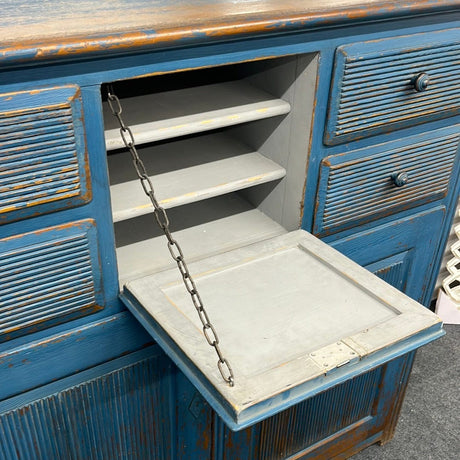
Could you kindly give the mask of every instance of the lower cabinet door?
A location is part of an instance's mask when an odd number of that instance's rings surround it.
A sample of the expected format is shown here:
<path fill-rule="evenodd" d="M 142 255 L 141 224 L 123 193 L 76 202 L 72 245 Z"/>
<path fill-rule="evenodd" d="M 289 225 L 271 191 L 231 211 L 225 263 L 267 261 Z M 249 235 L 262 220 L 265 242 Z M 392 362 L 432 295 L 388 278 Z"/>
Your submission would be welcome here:
<path fill-rule="evenodd" d="M 266 420 L 241 431 L 231 432 L 188 380 L 156 345 L 125 356 L 0 402 L 0 460 L 44 459 L 63 460 L 111 460 L 115 459 L 146 460 L 282 460 L 288 458 L 324 459 L 345 458 L 374 442 L 388 440 L 392 435 L 398 412 L 413 360 L 414 351 L 341 383 Z"/>
<path fill-rule="evenodd" d="M 433 266 L 439 246 L 441 231 L 445 216 L 445 207 L 437 207 L 431 210 L 389 223 L 330 243 L 333 247 L 395 287 L 419 302 L 426 305 L 430 302 L 431 297 L 430 280 Z"/>

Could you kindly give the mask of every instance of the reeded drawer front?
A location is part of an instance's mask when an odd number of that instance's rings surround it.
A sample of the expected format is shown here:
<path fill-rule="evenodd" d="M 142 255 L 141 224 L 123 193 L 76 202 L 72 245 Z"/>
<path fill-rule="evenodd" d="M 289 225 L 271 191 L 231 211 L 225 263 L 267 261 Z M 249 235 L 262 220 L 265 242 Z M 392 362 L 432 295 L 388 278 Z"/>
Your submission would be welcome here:
<path fill-rule="evenodd" d="M 457 114 L 460 106 L 460 44 L 458 40 L 460 29 L 453 29 L 444 32 L 414 35 L 409 37 L 401 37 L 341 46 L 337 49 L 332 89 L 330 97 L 329 110 L 324 142 L 329 145 L 333 145 Z"/>
<path fill-rule="evenodd" d="M 321 163 L 320 176 L 315 217 L 314 233 L 325 235 L 368 222 L 401 210 L 442 198 L 447 194 L 449 182 L 457 155 L 460 133 L 457 125 L 443 136 L 421 140 L 417 137 L 380 145 L 376 147 L 327 157 Z"/>
<path fill-rule="evenodd" d="M 0 223 L 21 219 L 30 216 L 79 205 L 90 200 L 90 192 L 84 132 L 82 121 L 82 109 L 79 88 L 73 85 L 32 91 L 0 94 Z"/>
<path fill-rule="evenodd" d="M 86 220 L 0 240 L 0 342 L 50 327 L 59 323 L 92 313 L 102 308 L 103 303 L 102 299 L 100 274 L 96 240 L 96 228 L 93 220 Z"/>

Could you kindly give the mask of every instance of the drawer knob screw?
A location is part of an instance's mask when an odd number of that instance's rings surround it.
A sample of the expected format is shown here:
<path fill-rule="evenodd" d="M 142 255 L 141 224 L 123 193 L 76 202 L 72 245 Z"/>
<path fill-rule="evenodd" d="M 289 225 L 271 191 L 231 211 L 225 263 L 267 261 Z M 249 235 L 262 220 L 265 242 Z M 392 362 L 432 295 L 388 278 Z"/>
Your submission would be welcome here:
<path fill-rule="evenodd" d="M 401 187 L 407 184 L 409 177 L 407 172 L 401 172 L 399 173 L 393 173 L 391 176 L 392 179 L 395 186 L 396 185 L 397 187 Z"/>
<path fill-rule="evenodd" d="M 416 76 L 413 82 L 414 89 L 418 92 L 422 92 L 426 91 L 430 82 L 430 79 L 428 75 L 424 73 L 420 73 L 420 74 Z"/>

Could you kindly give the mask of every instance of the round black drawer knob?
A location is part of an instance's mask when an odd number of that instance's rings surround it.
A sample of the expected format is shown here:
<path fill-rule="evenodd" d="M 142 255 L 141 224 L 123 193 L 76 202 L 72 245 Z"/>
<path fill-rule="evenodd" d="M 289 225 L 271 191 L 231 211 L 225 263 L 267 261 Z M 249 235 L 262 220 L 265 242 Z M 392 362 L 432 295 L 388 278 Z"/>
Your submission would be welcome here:
<path fill-rule="evenodd" d="M 427 90 L 428 86 L 430 83 L 430 79 L 428 75 L 424 73 L 420 73 L 420 74 L 416 76 L 413 82 L 414 88 L 417 92 L 423 92 Z"/>
<path fill-rule="evenodd" d="M 400 187 L 405 186 L 403 185 L 407 184 L 409 177 L 407 172 L 402 172 L 398 173 L 394 173 L 391 177 L 395 186 Z"/>

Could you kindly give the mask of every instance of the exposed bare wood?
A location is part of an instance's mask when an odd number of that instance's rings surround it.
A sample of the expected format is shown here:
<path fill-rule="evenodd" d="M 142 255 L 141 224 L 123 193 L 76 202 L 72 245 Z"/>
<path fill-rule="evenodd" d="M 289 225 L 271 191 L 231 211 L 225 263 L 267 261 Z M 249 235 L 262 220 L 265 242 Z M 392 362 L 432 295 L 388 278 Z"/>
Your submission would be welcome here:
<path fill-rule="evenodd" d="M 416 0 L 403 2 L 383 0 L 291 0 L 283 2 L 272 0 L 229 0 L 193 2 L 182 0 L 171 1 L 117 0 L 66 2 L 55 0 L 43 2 L 39 0 L 27 0 L 1 2 L 2 23 L 0 27 L 0 59 L 20 61 L 61 57 L 92 53 L 103 53 L 110 50 L 147 47 L 183 41 L 202 41 L 248 33 L 265 33 L 296 29 L 306 25 L 310 27 L 350 22 L 363 19 L 378 19 L 383 17 L 433 12 L 458 8 L 459 0 Z"/>

